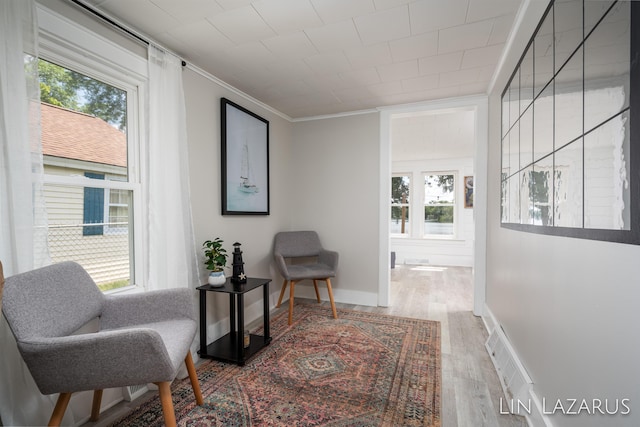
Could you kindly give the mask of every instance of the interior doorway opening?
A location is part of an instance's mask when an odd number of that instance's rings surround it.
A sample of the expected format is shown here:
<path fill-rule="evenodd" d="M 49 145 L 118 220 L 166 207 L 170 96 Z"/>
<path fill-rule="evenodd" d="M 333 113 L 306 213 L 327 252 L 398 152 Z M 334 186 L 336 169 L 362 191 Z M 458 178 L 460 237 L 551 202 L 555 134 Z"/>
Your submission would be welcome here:
<path fill-rule="evenodd" d="M 380 235 L 379 306 L 390 305 L 391 259 L 400 264 L 431 266 L 443 265 L 471 267 L 473 272 L 473 313 L 483 315 L 485 296 L 485 285 L 487 138 L 488 118 L 486 96 L 433 102 L 389 109 L 381 111 L 380 171 Z"/>

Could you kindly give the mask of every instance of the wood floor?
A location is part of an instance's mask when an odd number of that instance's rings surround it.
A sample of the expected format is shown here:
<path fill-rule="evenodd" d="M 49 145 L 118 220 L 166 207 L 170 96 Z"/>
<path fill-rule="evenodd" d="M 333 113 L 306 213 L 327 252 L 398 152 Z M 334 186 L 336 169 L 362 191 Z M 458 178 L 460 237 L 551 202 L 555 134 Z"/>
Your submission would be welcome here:
<path fill-rule="evenodd" d="M 442 427 L 518 427 L 528 425 L 523 417 L 500 414 L 500 399 L 503 395 L 499 380 L 484 346 L 487 336 L 482 320 L 473 315 L 472 275 L 471 268 L 397 265 L 391 275 L 391 306 L 386 308 L 340 304 L 335 304 L 339 307 L 400 316 L 441 321 L 442 377 Z M 139 402 L 120 403 L 104 413 L 98 423 L 87 423 L 83 426 L 102 427 L 117 419 Z M 150 392 L 139 399 L 151 398 L 157 392 Z M 278 310 L 287 310 L 286 303 Z"/>

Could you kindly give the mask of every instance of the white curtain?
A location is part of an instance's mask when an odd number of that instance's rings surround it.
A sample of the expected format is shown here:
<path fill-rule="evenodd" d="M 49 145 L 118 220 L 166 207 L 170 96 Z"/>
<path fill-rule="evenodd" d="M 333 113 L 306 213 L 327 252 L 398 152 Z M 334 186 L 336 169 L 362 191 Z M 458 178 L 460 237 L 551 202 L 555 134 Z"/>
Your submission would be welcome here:
<path fill-rule="evenodd" d="M 180 287 L 194 287 L 199 281 L 191 212 L 186 123 L 186 114 L 182 78 L 182 60 L 150 44 L 148 52 L 149 76 L 148 129 L 148 172 L 145 180 L 147 188 L 147 262 L 148 269 L 147 276 L 149 289 L 160 289 Z"/>
<path fill-rule="evenodd" d="M 49 264 L 46 214 L 42 190 L 42 153 L 40 137 L 40 110 L 37 68 L 37 26 L 34 0 L 3 0 L 0 5 L 0 93 L 0 260 L 3 264 L 5 275 L 9 276 Z M 2 315 L 0 323 L 0 415 L 3 425 L 42 425 L 47 423 L 53 409 L 55 396 L 42 396 L 21 358 L 11 332 Z M 71 422 L 68 416 L 64 422 Z"/>

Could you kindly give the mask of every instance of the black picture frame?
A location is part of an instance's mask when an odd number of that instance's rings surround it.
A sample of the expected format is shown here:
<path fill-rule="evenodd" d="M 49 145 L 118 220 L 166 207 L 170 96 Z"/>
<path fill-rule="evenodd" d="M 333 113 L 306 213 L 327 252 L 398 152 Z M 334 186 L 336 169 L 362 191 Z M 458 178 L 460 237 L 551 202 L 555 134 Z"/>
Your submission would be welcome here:
<path fill-rule="evenodd" d="M 269 121 L 239 105 L 225 98 L 221 98 L 221 175 L 222 215 L 269 215 L 270 211 L 269 180 Z"/>

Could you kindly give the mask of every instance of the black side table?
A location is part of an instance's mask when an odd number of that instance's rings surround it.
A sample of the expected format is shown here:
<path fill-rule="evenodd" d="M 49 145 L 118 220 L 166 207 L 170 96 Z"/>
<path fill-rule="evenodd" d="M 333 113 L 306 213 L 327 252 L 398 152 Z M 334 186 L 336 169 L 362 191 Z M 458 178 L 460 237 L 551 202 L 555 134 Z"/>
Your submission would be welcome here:
<path fill-rule="evenodd" d="M 250 358 L 271 342 L 269 326 L 269 284 L 271 279 L 250 278 L 243 284 L 233 284 L 229 277 L 223 286 L 215 287 L 208 284 L 198 287 L 200 306 L 200 348 L 199 355 L 203 358 L 210 358 L 242 365 Z M 230 332 L 207 346 L 206 300 L 207 292 L 229 293 L 230 309 Z M 264 335 L 250 335 L 250 345 L 245 349 L 244 344 L 244 294 L 262 286 L 263 290 L 263 325 Z"/>

